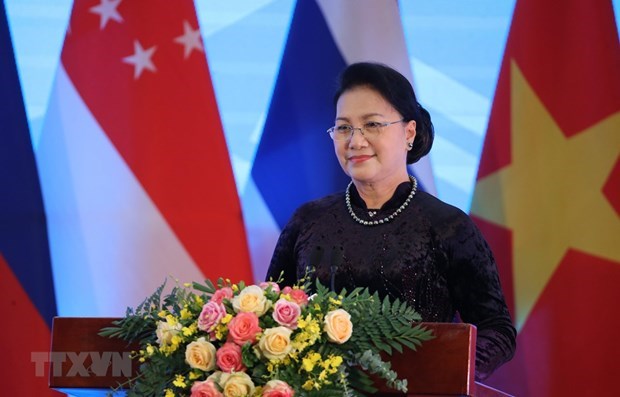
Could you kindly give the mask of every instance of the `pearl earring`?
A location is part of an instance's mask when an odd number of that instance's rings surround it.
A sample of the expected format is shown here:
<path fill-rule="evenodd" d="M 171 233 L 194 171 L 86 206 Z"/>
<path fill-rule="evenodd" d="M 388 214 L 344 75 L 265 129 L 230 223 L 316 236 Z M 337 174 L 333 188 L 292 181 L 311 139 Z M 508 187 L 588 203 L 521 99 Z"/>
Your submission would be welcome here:
<path fill-rule="evenodd" d="M 408 142 L 408 144 L 407 144 L 410 151 L 413 147 L 413 142 Z"/>

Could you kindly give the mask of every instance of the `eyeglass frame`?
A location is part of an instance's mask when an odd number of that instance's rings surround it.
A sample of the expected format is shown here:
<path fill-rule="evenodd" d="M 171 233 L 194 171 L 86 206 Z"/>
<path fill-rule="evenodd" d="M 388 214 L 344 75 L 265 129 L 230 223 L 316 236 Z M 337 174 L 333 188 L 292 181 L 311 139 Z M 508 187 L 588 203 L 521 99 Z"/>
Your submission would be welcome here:
<path fill-rule="evenodd" d="M 364 133 L 364 129 L 367 128 L 366 124 L 373 123 L 378 124 L 377 128 L 381 129 L 390 125 L 396 124 L 401 122 L 405 122 L 405 118 L 399 120 L 391 122 L 380 122 L 374 121 L 365 123 L 363 127 L 354 127 L 351 125 L 347 125 L 337 126 L 335 125 L 326 130 L 332 140 L 337 141 L 345 141 L 350 139 L 353 137 L 355 130 L 359 130 L 361 135 L 367 138 L 367 137 Z M 350 130 L 350 134 L 344 139 L 337 139 L 332 135 L 335 131 L 337 127 L 346 127 Z"/>

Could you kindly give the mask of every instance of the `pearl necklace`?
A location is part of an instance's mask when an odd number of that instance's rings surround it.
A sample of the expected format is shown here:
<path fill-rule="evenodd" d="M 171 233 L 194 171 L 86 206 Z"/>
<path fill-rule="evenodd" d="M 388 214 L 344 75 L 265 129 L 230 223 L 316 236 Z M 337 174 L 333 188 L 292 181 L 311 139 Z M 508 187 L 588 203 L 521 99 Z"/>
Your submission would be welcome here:
<path fill-rule="evenodd" d="M 402 205 L 397 209 L 390 215 L 382 219 L 378 220 L 370 221 L 366 221 L 358 217 L 354 212 L 351 205 L 350 194 L 350 188 L 353 182 L 351 181 L 348 185 L 346 189 L 345 200 L 347 209 L 352 218 L 357 222 L 365 226 L 372 226 L 387 223 L 391 221 L 405 209 L 409 204 L 411 200 L 415 194 L 417 190 L 417 181 L 415 177 L 409 176 L 412 183 L 412 187 L 411 191 Z"/>

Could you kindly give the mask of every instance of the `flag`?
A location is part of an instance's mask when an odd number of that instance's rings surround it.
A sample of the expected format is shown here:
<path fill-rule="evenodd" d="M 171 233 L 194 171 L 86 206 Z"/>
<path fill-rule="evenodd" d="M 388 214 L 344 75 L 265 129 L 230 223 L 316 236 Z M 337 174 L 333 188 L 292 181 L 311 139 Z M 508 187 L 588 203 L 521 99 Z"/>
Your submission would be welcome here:
<path fill-rule="evenodd" d="M 84 0 L 74 4 L 37 153 L 49 223 L 52 259 L 58 296 L 59 312 L 63 315 L 119 315 L 128 306 L 135 306 L 168 277 L 184 282 L 221 277 L 251 281 L 252 277 L 241 209 L 208 68 L 193 1 L 187 0 L 172 3 L 162 0 L 145 2 L 114 0 Z"/>
<path fill-rule="evenodd" d="M 620 325 L 615 306 L 620 300 L 620 111 L 620 51 L 611 0 L 586 1 L 572 0 L 557 4 L 532 0 L 518 0 L 508 38 L 480 165 L 471 211 L 493 248 L 500 268 L 500 275 L 518 331 L 516 357 L 491 378 L 491 384 L 519 396 L 612 395 L 619 370 L 616 359 L 620 353 L 616 332 Z"/>
<path fill-rule="evenodd" d="M 48 379 L 44 370 L 45 361 L 40 361 L 39 372 L 32 359 L 48 352 L 50 347 L 50 330 L 52 319 L 56 314 L 56 307 L 46 227 L 46 220 L 39 181 L 11 40 L 4 4 L 0 1 L 0 86 L 2 90 L 0 96 L 0 309 L 5 319 L 2 335 L 3 360 L 10 365 L 10 370 L 5 366 L 8 376 L 3 377 L 2 388 L 4 395 L 35 395 L 40 396 L 57 394 L 48 389 Z"/>
<path fill-rule="evenodd" d="M 384 2 L 351 0 L 312 0 L 297 2 L 269 110 L 252 170 L 252 178 L 255 185 L 253 200 L 264 204 L 273 218 L 271 233 L 276 235 L 284 227 L 296 208 L 305 202 L 344 190 L 349 180 L 342 170 L 334 154 L 333 144 L 326 130 L 334 124 L 335 116 L 333 98 L 339 73 L 349 64 L 361 61 L 374 61 L 389 65 L 411 80 L 411 70 L 397 3 L 393 0 Z M 256 234 L 262 240 L 257 244 L 251 242 L 254 267 L 261 267 L 264 276 L 271 252 L 276 238 L 271 238 L 271 249 L 265 253 L 266 233 L 264 226 L 249 219 L 248 230 L 257 230 Z M 429 158 L 424 158 L 414 166 L 414 172 L 425 190 L 435 193 Z M 249 217 L 261 211 L 246 211 Z"/>

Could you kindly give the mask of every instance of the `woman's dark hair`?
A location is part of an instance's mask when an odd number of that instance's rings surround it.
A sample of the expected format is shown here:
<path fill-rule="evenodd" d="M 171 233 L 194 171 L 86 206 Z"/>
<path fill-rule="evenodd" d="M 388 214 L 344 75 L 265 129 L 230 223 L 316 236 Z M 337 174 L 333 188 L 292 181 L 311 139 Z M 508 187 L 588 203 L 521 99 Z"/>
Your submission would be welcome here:
<path fill-rule="evenodd" d="M 334 98 L 334 106 L 343 93 L 351 89 L 362 86 L 367 86 L 375 90 L 386 100 L 402 115 L 405 122 L 412 120 L 416 121 L 416 135 L 412 149 L 407 153 L 407 163 L 411 164 L 416 162 L 422 157 L 429 153 L 434 139 L 434 130 L 429 113 L 418 103 L 411 83 L 399 72 L 385 65 L 376 63 L 361 62 L 349 65 L 340 75 L 336 92 Z"/>

